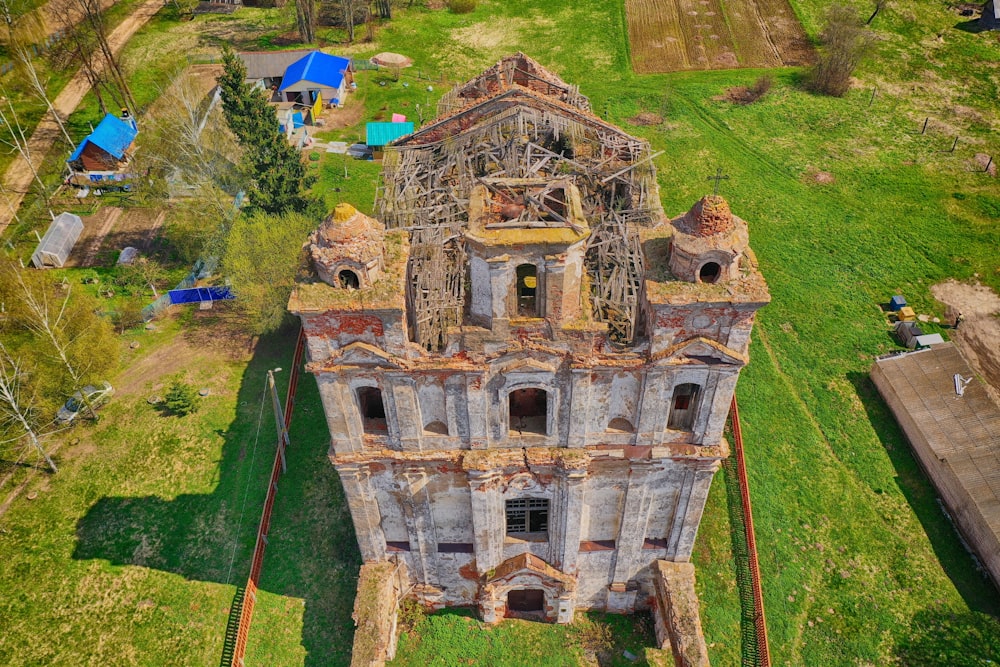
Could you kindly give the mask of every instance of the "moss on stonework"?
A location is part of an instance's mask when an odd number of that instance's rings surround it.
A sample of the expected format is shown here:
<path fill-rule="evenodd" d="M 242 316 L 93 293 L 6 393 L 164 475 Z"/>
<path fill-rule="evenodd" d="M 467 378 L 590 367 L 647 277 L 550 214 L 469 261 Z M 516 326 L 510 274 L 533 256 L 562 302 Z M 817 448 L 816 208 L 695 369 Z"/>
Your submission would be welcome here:
<path fill-rule="evenodd" d="M 385 239 L 385 272 L 371 287 L 360 289 L 336 288 L 320 281 L 298 283 L 293 291 L 288 308 L 291 312 L 337 310 L 403 309 L 405 305 L 405 272 L 409 247 L 406 231 L 398 231 L 387 232 Z"/>

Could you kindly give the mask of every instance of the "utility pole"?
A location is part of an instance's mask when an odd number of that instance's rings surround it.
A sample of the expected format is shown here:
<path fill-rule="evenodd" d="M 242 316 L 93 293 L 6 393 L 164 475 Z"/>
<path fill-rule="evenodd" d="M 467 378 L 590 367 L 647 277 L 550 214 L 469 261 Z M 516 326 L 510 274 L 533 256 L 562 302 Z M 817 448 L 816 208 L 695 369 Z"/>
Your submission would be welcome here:
<path fill-rule="evenodd" d="M 277 447 L 281 458 L 282 468 L 282 473 L 287 472 L 287 468 L 285 456 L 285 449 L 288 443 L 288 434 L 285 425 L 285 421 L 281 404 L 277 391 L 274 376 L 274 372 L 279 372 L 283 369 L 279 368 L 267 371 L 268 379 L 268 386 L 270 390 L 272 398 L 278 442 Z"/>

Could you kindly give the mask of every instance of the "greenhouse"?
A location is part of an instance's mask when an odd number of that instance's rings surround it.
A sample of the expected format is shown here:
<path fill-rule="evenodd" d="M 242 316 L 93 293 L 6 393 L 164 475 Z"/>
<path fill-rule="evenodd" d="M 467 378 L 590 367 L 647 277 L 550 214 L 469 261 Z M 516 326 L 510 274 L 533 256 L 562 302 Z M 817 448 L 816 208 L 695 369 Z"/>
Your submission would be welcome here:
<path fill-rule="evenodd" d="M 84 227 L 81 218 L 74 214 L 63 212 L 53 220 L 32 256 L 32 264 L 37 268 L 62 267 L 68 258 Z"/>

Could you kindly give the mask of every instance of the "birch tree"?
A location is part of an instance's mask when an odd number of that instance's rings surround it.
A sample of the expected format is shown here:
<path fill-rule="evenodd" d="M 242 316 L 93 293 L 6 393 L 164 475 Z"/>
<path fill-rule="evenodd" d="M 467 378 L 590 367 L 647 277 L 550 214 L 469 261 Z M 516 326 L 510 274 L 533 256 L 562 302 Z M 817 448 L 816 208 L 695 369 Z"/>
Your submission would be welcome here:
<path fill-rule="evenodd" d="M 18 42 L 12 42 L 9 47 L 18 71 L 27 82 L 32 91 L 46 106 L 49 113 L 59 128 L 64 139 L 71 147 L 75 145 L 61 117 L 54 107 L 48 92 L 47 81 L 43 80 L 34 64 L 30 50 L 25 44 Z"/>
<path fill-rule="evenodd" d="M 307 43 L 311 43 L 315 42 L 316 15 L 316 4 L 315 0 L 295 0 L 297 25 L 300 36 L 303 42 Z"/>
<path fill-rule="evenodd" d="M 31 159 L 31 155 L 28 137 L 18 117 L 12 102 L 4 88 L 0 88 L 0 122 L 6 130 L 0 143 L 7 146 L 21 157 L 27 165 L 39 187 L 46 204 L 49 201 L 47 187 L 41 178 Z"/>
<path fill-rule="evenodd" d="M 58 472 L 57 466 L 41 444 L 32 408 L 33 402 L 22 382 L 24 373 L 21 361 L 13 357 L 4 345 L 0 342 L 0 422 L 27 438 L 31 446 L 46 461 L 53 473 Z"/>
<path fill-rule="evenodd" d="M 109 323 L 98 317 L 84 300 L 71 301 L 71 289 L 67 284 L 64 297 L 54 299 L 50 295 L 52 288 L 43 277 L 26 277 L 26 271 L 12 268 L 21 301 L 12 308 L 14 317 L 42 343 L 57 366 L 62 368 L 70 385 L 68 393 L 80 391 L 89 380 L 109 371 L 115 364 L 117 357 L 114 340 Z M 84 404 L 96 421 L 97 415 L 85 392 L 81 392 Z"/>

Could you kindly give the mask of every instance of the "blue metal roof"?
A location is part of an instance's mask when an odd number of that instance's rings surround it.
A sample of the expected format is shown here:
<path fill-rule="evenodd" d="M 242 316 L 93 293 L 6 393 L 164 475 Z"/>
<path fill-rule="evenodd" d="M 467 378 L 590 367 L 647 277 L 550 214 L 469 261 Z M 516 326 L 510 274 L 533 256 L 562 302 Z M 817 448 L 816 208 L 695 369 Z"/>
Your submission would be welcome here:
<path fill-rule="evenodd" d="M 319 51 L 315 51 L 294 62 L 286 68 L 279 91 L 283 91 L 287 88 L 302 81 L 318 84 L 323 87 L 334 88 L 339 88 L 344 79 L 344 73 L 350 68 L 350 59 L 329 55 Z"/>
<path fill-rule="evenodd" d="M 414 123 L 410 121 L 406 122 L 370 122 L 366 124 L 366 143 L 371 146 L 384 146 L 399 138 L 413 133 L 414 129 Z"/>
<path fill-rule="evenodd" d="M 81 142 L 67 161 L 71 162 L 77 160 L 88 142 L 92 143 L 117 159 L 124 157 L 125 152 L 132 143 L 137 135 L 137 130 L 132 121 L 126 121 L 108 113 L 88 137 Z"/>

